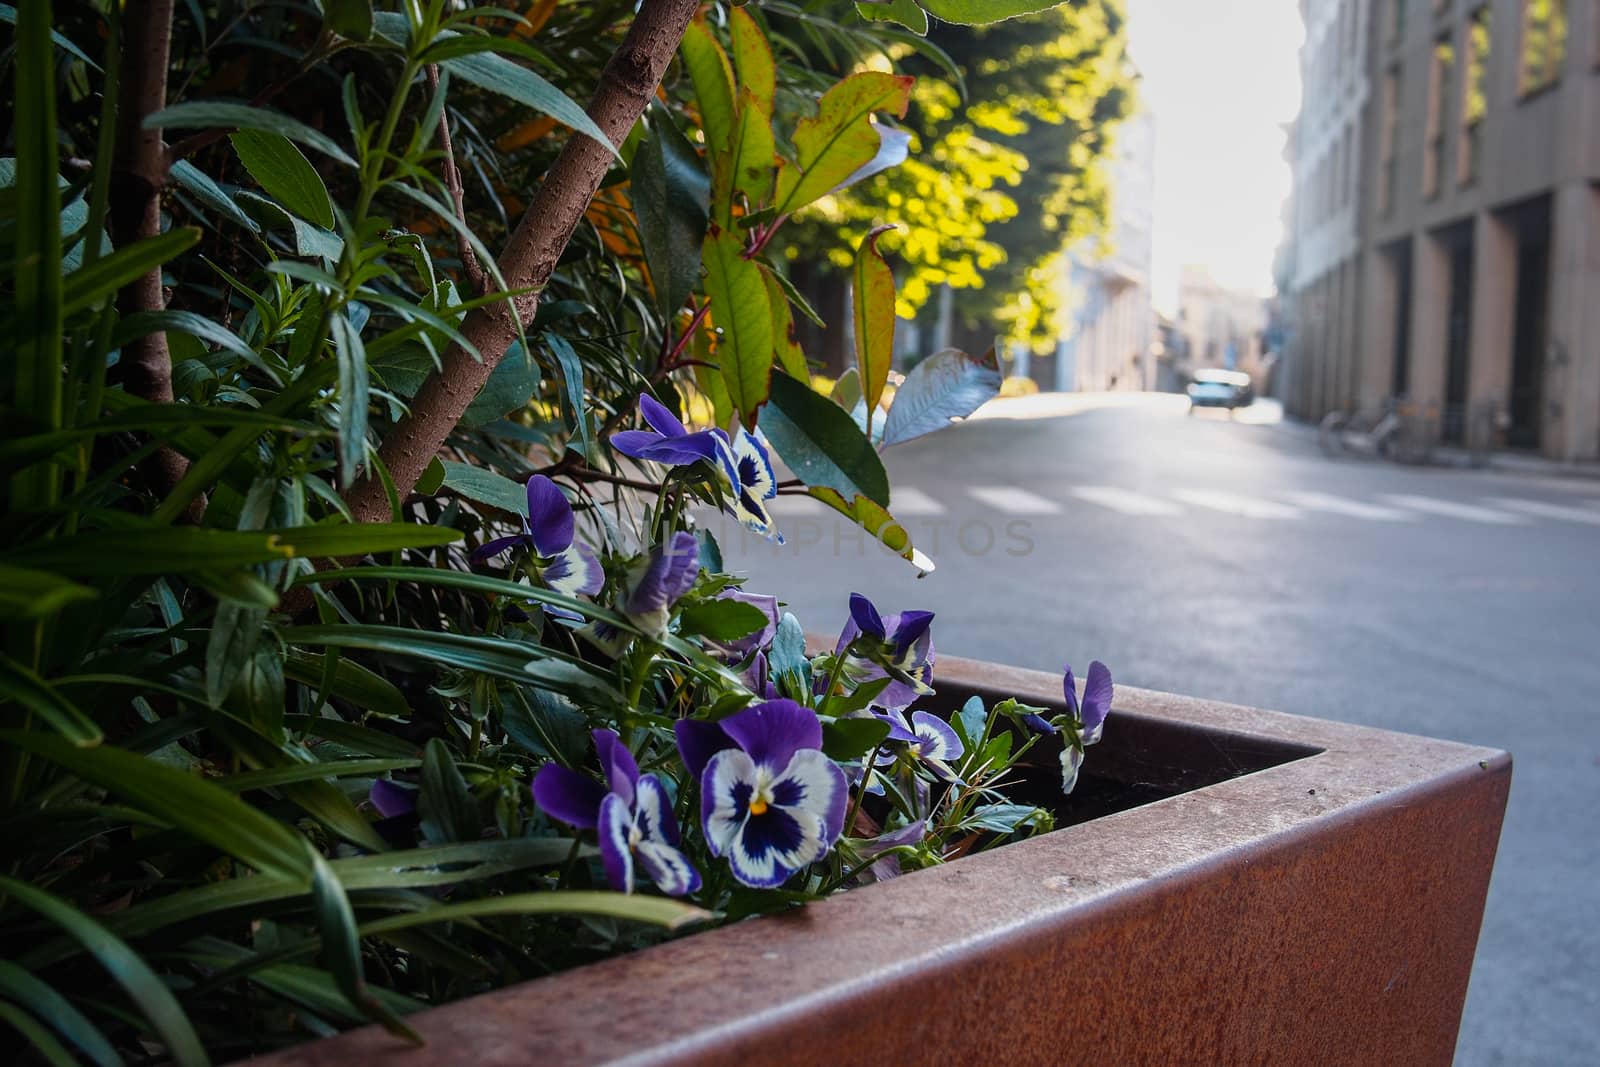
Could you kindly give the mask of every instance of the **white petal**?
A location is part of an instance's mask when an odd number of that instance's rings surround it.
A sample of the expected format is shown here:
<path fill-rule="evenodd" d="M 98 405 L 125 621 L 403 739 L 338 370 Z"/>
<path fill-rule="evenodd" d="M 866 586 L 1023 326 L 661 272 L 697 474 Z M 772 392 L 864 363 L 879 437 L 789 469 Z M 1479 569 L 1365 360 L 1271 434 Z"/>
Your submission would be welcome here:
<path fill-rule="evenodd" d="M 734 790 L 740 783 L 754 791 L 756 780 L 756 767 L 750 757 L 740 749 L 727 749 L 717 753 L 707 766 L 702 779 L 703 787 L 707 790 L 712 803 L 711 809 L 704 819 L 707 842 L 713 855 L 720 857 L 728 854 L 730 847 L 740 834 L 748 812 L 735 801 Z"/>
<path fill-rule="evenodd" d="M 655 841 L 643 840 L 635 847 L 641 864 L 659 889 L 668 895 L 679 896 L 696 891 L 700 884 L 699 875 L 682 852 L 672 846 Z"/>

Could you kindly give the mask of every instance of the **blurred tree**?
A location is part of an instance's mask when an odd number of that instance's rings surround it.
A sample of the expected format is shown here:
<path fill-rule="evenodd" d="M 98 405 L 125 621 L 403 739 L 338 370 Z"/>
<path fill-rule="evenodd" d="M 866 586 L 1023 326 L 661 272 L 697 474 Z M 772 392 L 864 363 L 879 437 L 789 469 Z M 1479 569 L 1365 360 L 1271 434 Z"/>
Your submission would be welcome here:
<path fill-rule="evenodd" d="M 1062 301 L 1058 268 L 1067 246 L 1105 229 L 1110 191 L 1104 165 L 1110 157 L 1116 125 L 1135 108 L 1137 75 L 1128 57 L 1124 0 L 1089 0 L 978 30 L 936 24 L 929 38 L 961 74 L 965 92 L 958 91 L 936 56 L 890 43 L 889 52 L 899 70 L 920 75 L 905 126 L 913 135 L 910 160 L 820 204 L 808 226 L 793 229 L 790 260 L 819 260 L 824 251 L 832 268 L 847 269 L 850 256 L 842 250 L 876 225 L 893 222 L 899 228 L 881 241 L 900 277 L 900 314 L 909 319 L 931 302 L 942 284 L 955 290 L 954 311 L 968 330 L 1003 333 L 1013 339 L 1053 345 Z M 819 278 L 812 285 L 826 307 L 828 292 L 839 289 Z"/>

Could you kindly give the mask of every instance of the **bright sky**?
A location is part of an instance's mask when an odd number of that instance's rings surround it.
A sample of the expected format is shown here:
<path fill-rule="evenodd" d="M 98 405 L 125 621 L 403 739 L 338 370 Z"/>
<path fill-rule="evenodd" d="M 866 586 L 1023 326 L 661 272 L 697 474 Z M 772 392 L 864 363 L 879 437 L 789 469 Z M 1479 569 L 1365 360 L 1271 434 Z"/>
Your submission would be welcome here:
<path fill-rule="evenodd" d="M 1289 0 L 1128 0 L 1131 54 L 1144 75 L 1143 100 L 1156 122 L 1154 297 L 1157 307 L 1169 312 L 1175 307 L 1179 270 L 1186 264 L 1204 265 L 1221 284 L 1271 293 L 1271 261 L 1282 234 L 1282 207 L 1291 187 L 1281 126 L 1297 115 L 1300 98 L 1298 51 L 1304 37 L 1297 4 Z"/>

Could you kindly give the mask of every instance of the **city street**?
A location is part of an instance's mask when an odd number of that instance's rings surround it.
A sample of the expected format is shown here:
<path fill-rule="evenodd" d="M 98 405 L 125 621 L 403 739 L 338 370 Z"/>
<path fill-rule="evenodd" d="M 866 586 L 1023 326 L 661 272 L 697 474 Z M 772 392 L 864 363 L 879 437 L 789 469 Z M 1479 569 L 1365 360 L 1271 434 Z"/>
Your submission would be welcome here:
<path fill-rule="evenodd" d="M 780 498 L 775 513 L 790 542 L 778 549 L 714 518 L 729 570 L 749 574 L 751 591 L 781 590 L 800 597 L 790 606 L 809 631 L 834 632 L 845 621 L 848 592 L 865 592 L 884 610 L 933 609 L 939 651 L 1037 668 L 1106 660 L 1118 682 L 1506 748 L 1516 758 L 1512 797 L 1461 1035 L 1458 1064 L 1590 1063 L 1599 1044 L 1600 849 L 1592 822 L 1600 787 L 1600 480 L 1415 467 L 1324 458 L 1305 429 L 1278 423 L 1271 409 L 1188 417 L 1182 397 L 1122 394 L 1086 398 L 1050 395 L 991 403 L 977 419 L 887 452 L 896 515 L 939 568 L 927 578 L 806 499 Z"/>

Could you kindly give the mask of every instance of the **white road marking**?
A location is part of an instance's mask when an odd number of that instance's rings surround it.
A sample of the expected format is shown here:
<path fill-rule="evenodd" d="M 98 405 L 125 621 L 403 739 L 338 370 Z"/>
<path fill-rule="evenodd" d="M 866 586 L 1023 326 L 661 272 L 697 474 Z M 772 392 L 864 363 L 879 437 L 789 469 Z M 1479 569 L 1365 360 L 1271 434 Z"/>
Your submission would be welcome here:
<path fill-rule="evenodd" d="M 913 486 L 898 484 L 891 489 L 891 511 L 896 518 L 939 515 L 945 514 L 947 510 L 944 504 L 927 493 Z"/>
<path fill-rule="evenodd" d="M 1106 486 L 1085 486 L 1071 489 L 1072 496 L 1113 510 L 1126 515 L 1142 517 L 1169 517 L 1183 514 L 1182 508 L 1168 500 L 1121 488 Z"/>
<path fill-rule="evenodd" d="M 1335 514 L 1372 521 L 1393 522 L 1404 522 L 1415 521 L 1417 517 L 1409 512 L 1365 503 L 1334 495 L 1311 491 L 1301 491 L 1284 494 L 1293 504 L 1306 510 Z"/>
<path fill-rule="evenodd" d="M 1430 514 L 1493 525 L 1527 525 L 1529 520 L 1521 516 L 1478 506 L 1411 494 L 1384 494 L 1381 498 L 1393 505 Z"/>
<path fill-rule="evenodd" d="M 1221 490 L 1189 488 L 1172 490 L 1172 495 L 1187 504 L 1248 518 L 1275 520 L 1294 520 L 1302 517 L 1302 512 L 1297 508 L 1285 504 Z"/>
<path fill-rule="evenodd" d="M 969 487 L 969 493 L 982 503 L 1002 513 L 1014 515 L 1050 515 L 1059 514 L 1063 508 L 1058 503 L 1026 490 L 1010 486 Z"/>
<path fill-rule="evenodd" d="M 1600 525 L 1600 509 L 1573 507 L 1538 501 L 1516 498 L 1497 498 L 1486 498 L 1487 502 L 1513 511 L 1532 516 Z"/>

